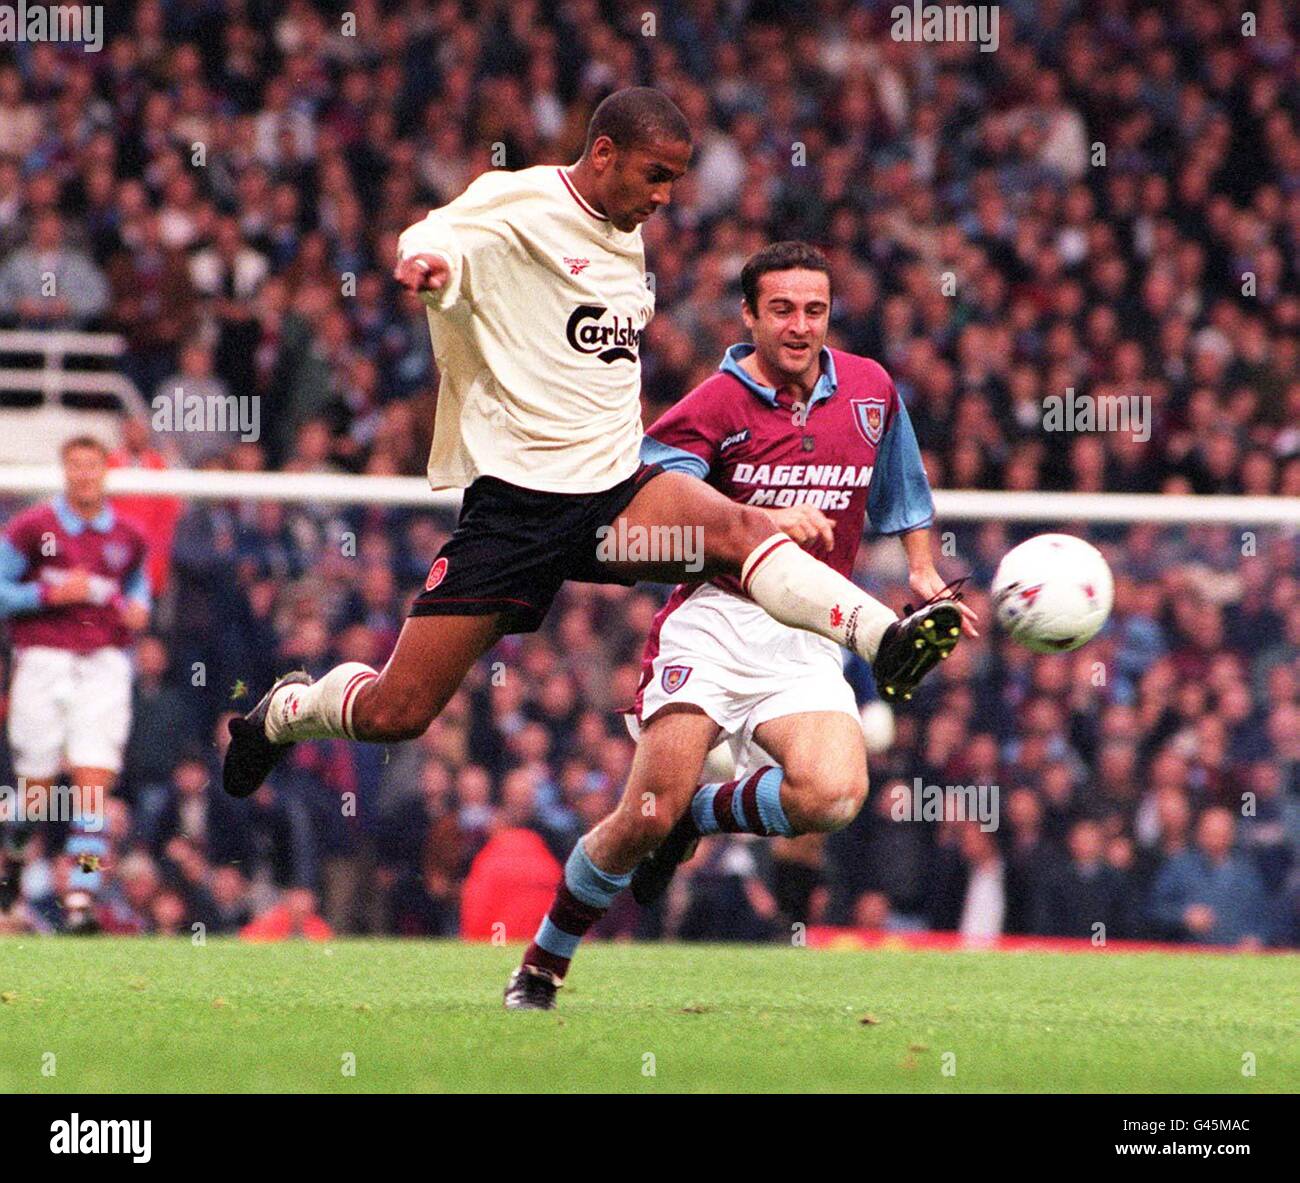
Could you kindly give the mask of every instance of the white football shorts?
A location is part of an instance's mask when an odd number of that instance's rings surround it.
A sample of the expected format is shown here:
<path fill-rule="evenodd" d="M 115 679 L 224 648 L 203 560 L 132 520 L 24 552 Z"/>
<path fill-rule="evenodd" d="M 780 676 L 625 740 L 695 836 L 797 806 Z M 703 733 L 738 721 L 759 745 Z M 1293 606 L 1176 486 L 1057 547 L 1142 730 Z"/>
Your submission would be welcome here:
<path fill-rule="evenodd" d="M 838 711 L 860 720 L 857 702 L 843 674 L 842 649 L 829 639 L 779 623 L 751 601 L 708 583 L 675 590 L 669 609 L 649 635 L 644 653 L 641 685 L 634 713 L 626 718 L 632 737 L 639 737 L 640 723 L 671 703 L 687 703 L 700 709 L 722 728 L 719 744 L 729 742 L 738 777 L 773 760 L 754 740 L 754 731 L 764 722 L 795 713 Z"/>
<path fill-rule="evenodd" d="M 30 646 L 14 649 L 8 734 L 16 774 L 34 780 L 52 779 L 63 769 L 86 767 L 119 772 L 131 722 L 132 665 L 126 650 L 106 646 L 85 654 L 53 647 Z"/>

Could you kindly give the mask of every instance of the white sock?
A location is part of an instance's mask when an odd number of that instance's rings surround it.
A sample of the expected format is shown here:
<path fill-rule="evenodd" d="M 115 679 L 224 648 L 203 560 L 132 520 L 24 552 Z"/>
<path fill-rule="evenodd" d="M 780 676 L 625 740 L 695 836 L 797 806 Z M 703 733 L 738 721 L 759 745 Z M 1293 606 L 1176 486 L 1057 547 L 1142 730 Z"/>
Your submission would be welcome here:
<path fill-rule="evenodd" d="M 751 551 L 741 568 L 741 588 L 770 615 L 787 626 L 811 630 L 873 662 L 886 626 L 899 618 L 892 610 L 798 546 L 786 535 L 778 532 Z"/>
<path fill-rule="evenodd" d="M 283 687 L 272 697 L 265 725 L 266 736 L 274 743 L 333 737 L 354 739 L 351 716 L 357 690 L 379 675 L 372 667 L 358 662 L 348 662 L 334 668 L 312 685 L 290 684 Z"/>

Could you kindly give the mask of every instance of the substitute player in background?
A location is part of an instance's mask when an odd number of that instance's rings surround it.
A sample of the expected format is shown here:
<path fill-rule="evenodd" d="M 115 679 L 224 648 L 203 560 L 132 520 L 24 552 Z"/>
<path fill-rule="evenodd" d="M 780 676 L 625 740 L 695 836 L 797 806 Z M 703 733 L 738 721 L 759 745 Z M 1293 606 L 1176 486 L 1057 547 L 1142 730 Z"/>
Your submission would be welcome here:
<path fill-rule="evenodd" d="M 691 131 L 677 107 L 656 89 L 632 88 L 610 95 L 593 113 L 583 157 L 572 167 L 545 166 L 483 174 L 461 196 L 402 233 L 396 279 L 423 298 L 441 379 L 429 475 L 433 487 L 467 486 L 456 531 L 436 559 L 382 673 L 355 661 L 336 667 L 315 684 L 300 670 L 280 679 L 245 717 L 232 720 L 223 784 L 236 797 L 251 794 L 294 741 L 331 736 L 381 742 L 418 737 L 448 701 L 474 662 L 504 634 L 536 630 L 563 582 L 676 581 L 695 569 L 693 553 L 634 562 L 629 554 L 604 561 L 602 528 L 614 524 L 620 538 L 690 530 L 702 538 L 704 576 L 731 575 L 761 608 L 788 625 L 820 633 L 871 661 L 878 679 L 905 692 L 939 659 L 932 638 L 958 618 L 951 605 L 931 606 L 900 622 L 895 613 L 777 531 L 766 511 L 737 504 L 696 478 L 640 461 L 640 341 L 654 310 L 639 226 L 665 203 L 690 160 Z M 579 845 L 574 877 L 619 888 L 628 881 L 589 862 Z"/>
<path fill-rule="evenodd" d="M 866 752 L 857 704 L 843 673 L 841 649 L 821 636 L 787 627 L 760 609 L 732 576 L 677 586 L 648 637 L 635 715 L 640 741 L 620 806 L 580 841 L 588 860 L 612 875 L 632 874 L 631 890 L 643 907 L 657 900 L 701 835 L 735 832 L 786 836 L 839 829 L 856 817 L 868 792 Z M 742 270 L 742 317 L 755 343 L 731 346 L 715 376 L 694 389 L 648 430 L 642 458 L 704 480 L 737 502 L 766 508 L 785 534 L 822 555 L 841 576 L 851 576 L 867 513 L 876 531 L 901 537 L 915 594 L 942 598 L 947 590 L 931 559 L 932 498 L 908 415 L 888 375 L 875 361 L 824 347 L 831 302 L 829 266 L 819 251 L 802 242 L 769 245 L 750 259 Z M 583 933 L 607 910 L 614 893 L 568 877 L 506 990 L 506 1005 L 513 1009 L 549 1009 Z M 730 742 L 738 773 L 731 782 L 698 786 L 707 755 L 723 738 Z M 975 613 L 962 603 L 965 630 L 975 637 Z M 938 637 L 939 657 L 946 657 L 957 637 Z M 886 699 L 911 697 L 883 686 Z"/>
<path fill-rule="evenodd" d="M 23 807 L 19 816 L 0 823 L 0 909 L 7 910 L 17 895 L 21 856 L 37 819 L 49 818 L 50 787 L 61 770 L 69 773 L 83 812 L 98 815 L 57 819 L 94 831 L 101 825 L 103 799 L 113 788 L 130 728 L 132 669 L 128 649 L 134 633 L 147 627 L 150 611 L 146 542 L 137 529 L 117 516 L 105 501 L 107 450 L 96 438 L 76 437 L 62 445 L 65 494 L 21 513 L 9 522 L 0 538 L 0 616 L 8 618 L 13 657 L 8 734 Z"/>

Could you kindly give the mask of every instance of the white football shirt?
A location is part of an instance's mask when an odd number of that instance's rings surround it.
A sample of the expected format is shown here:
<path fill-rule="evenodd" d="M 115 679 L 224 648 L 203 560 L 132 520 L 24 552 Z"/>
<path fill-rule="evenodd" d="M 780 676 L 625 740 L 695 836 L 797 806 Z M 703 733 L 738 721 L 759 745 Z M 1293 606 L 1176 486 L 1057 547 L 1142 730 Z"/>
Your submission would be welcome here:
<path fill-rule="evenodd" d="M 622 232 L 581 198 L 561 166 L 538 166 L 516 171 L 491 171 L 474 180 L 463 194 L 404 231 L 398 243 L 402 259 L 421 253 L 441 254 L 450 263 L 450 279 L 441 291 L 424 293 L 433 350 L 442 376 L 428 474 L 432 488 L 464 487 L 485 474 L 540 492 L 590 493 L 609 488 L 636 472 L 641 441 L 639 345 L 654 308 L 639 229 Z"/>

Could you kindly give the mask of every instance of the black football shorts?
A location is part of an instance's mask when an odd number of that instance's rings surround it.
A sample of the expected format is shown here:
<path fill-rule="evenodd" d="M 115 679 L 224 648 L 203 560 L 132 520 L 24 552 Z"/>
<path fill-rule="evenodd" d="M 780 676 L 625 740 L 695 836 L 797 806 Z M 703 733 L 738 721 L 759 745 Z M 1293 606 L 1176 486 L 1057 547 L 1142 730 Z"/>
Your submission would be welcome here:
<path fill-rule="evenodd" d="M 664 470 L 658 465 L 642 464 L 635 474 L 607 490 L 589 494 L 565 494 L 526 489 L 492 477 L 480 477 L 466 489 L 456 529 L 431 566 L 425 588 L 412 604 L 410 616 L 502 614 L 503 633 L 523 633 L 537 630 L 564 581 L 630 584 L 629 580 L 617 578 L 597 559 L 598 529 L 613 522 L 631 502 L 641 486 Z"/>

